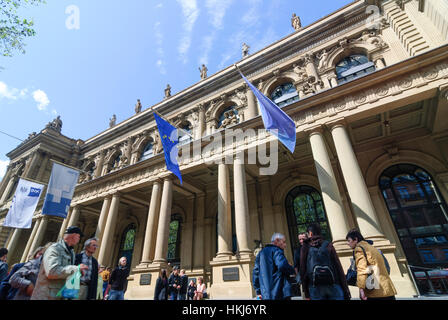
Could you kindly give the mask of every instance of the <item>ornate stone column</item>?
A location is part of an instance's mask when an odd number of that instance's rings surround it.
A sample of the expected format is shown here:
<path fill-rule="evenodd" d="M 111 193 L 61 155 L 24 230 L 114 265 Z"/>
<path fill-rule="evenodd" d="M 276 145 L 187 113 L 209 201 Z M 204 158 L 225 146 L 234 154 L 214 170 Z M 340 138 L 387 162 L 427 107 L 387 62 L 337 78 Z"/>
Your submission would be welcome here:
<path fill-rule="evenodd" d="M 322 193 L 322 196 L 326 211 L 333 239 L 334 246 L 340 246 L 344 249 L 346 249 L 346 242 L 345 237 L 349 230 L 349 226 L 347 216 L 344 211 L 341 196 L 337 184 L 336 179 L 328 153 L 322 132 L 322 128 L 318 128 L 308 134 L 311 146 L 316 169 Z"/>
<path fill-rule="evenodd" d="M 147 221 L 146 227 L 144 244 L 142 258 L 141 263 L 149 263 L 153 260 L 155 251 L 155 241 L 157 233 L 157 227 L 159 214 L 160 210 L 161 200 L 161 193 L 162 193 L 160 181 L 156 180 L 153 185 Z"/>
<path fill-rule="evenodd" d="M 232 252 L 231 248 L 232 243 L 231 204 L 230 184 L 229 179 L 229 172 L 227 164 L 219 164 L 218 167 L 218 225 L 217 229 L 218 243 L 218 248 L 217 257 L 226 256 L 232 256 Z"/>
<path fill-rule="evenodd" d="M 197 269 L 204 268 L 205 264 L 204 256 L 205 246 L 205 239 L 204 235 L 205 231 L 205 225 L 204 227 L 205 222 L 204 218 L 205 214 L 205 194 L 198 194 L 196 198 L 196 211 L 195 209 L 196 218 L 195 216 L 196 221 L 194 234 L 193 239 L 194 239 L 193 260 L 193 268 Z"/>
<path fill-rule="evenodd" d="M 20 262 L 23 263 L 27 261 L 27 258 L 30 252 L 30 249 L 35 237 L 41 221 L 41 219 L 36 219 L 32 232 L 28 240 L 24 251 L 21 258 Z"/>
<path fill-rule="evenodd" d="M 16 228 L 13 232 L 13 234 L 10 241 L 9 242 L 7 248 L 10 253 L 7 259 L 7 260 L 9 264 L 13 256 L 12 253 L 15 252 L 16 248 L 20 238 L 22 231 L 22 229 L 20 229 Z"/>
<path fill-rule="evenodd" d="M 62 239 L 65 231 L 67 229 L 68 225 L 69 222 L 74 208 L 72 207 L 70 207 L 69 211 L 66 218 L 63 221 L 61 225 L 60 231 L 58 236 L 58 240 Z"/>
<path fill-rule="evenodd" d="M 246 95 L 247 99 L 247 103 L 246 120 L 252 119 L 258 115 L 258 109 L 257 105 L 256 98 L 251 89 L 247 86 Z"/>
<path fill-rule="evenodd" d="M 32 174 L 38 163 L 41 157 L 39 151 L 35 150 L 37 151 L 34 151 L 31 157 L 31 161 L 29 166 L 26 167 L 23 173 L 23 175 L 24 177 L 33 178 Z"/>
<path fill-rule="evenodd" d="M 43 154 L 42 156 L 43 158 L 39 168 L 38 172 L 36 176 L 36 180 L 39 181 L 41 181 L 43 178 L 50 156 L 49 154 Z"/>
<path fill-rule="evenodd" d="M 118 216 L 120 200 L 120 192 L 116 192 L 112 195 L 112 199 L 109 212 L 107 218 L 103 238 L 101 242 L 100 248 L 98 256 L 98 262 L 102 264 L 106 264 L 106 256 L 110 255 L 110 251 L 112 247 L 113 243 L 112 242 L 115 231 L 116 225 L 116 221 Z"/>
<path fill-rule="evenodd" d="M 168 243 L 169 231 L 169 226 L 171 218 L 172 198 L 173 186 L 173 182 L 171 177 L 164 178 L 163 190 L 160 209 L 160 214 L 158 226 L 156 246 L 155 250 L 154 263 L 166 264 L 167 260 Z"/>
<path fill-rule="evenodd" d="M 112 197 L 113 196 L 109 195 L 104 198 L 102 207 L 95 234 L 95 237 L 99 239 L 98 242 L 98 247 L 101 247 L 101 243 L 103 238 L 105 227 L 107 219 L 108 213 L 110 209 L 111 201 Z M 97 256 L 99 255 L 99 251 L 97 250 L 95 254 Z"/>
<path fill-rule="evenodd" d="M 8 196 L 15 184 L 18 179 L 18 175 L 17 174 L 13 174 L 10 179 L 0 200 L 0 203 L 3 203 L 8 200 Z"/>
<path fill-rule="evenodd" d="M 234 173 L 233 177 L 234 183 L 235 216 L 235 223 L 238 246 L 238 250 L 240 254 L 249 254 L 252 252 L 249 248 L 250 220 L 249 222 L 249 207 L 247 193 L 246 176 L 244 164 L 244 158 L 237 157 L 234 161 Z"/>
<path fill-rule="evenodd" d="M 341 123 L 332 124 L 331 130 L 337 154 L 344 178 L 355 214 L 361 232 L 366 239 L 379 240 L 386 240 L 382 231 L 371 199 L 363 176 L 349 137 L 344 125 Z"/>
<path fill-rule="evenodd" d="M 333 73 L 329 75 L 328 78 L 330 81 L 331 87 L 333 88 L 338 86 L 337 75 L 334 73 Z"/>
<path fill-rule="evenodd" d="M 67 227 L 74 226 L 76 226 L 79 220 L 80 213 L 81 211 L 81 207 L 78 205 L 74 207 L 72 212 L 70 216 L 70 219 L 68 223 Z"/>
<path fill-rule="evenodd" d="M 100 177 L 102 173 L 103 165 L 104 161 L 105 153 L 106 152 L 102 151 L 96 156 L 95 161 L 95 165 L 94 178 Z"/>
<path fill-rule="evenodd" d="M 206 132 L 205 125 L 206 127 L 205 118 L 205 106 L 202 104 L 200 104 L 198 108 L 198 126 L 196 135 L 196 139 L 201 139 L 204 134 L 205 130 Z"/>
<path fill-rule="evenodd" d="M 10 179 L 11 174 L 12 176 L 12 170 L 11 165 L 10 163 L 7 167 L 6 173 L 5 174 L 3 178 L 0 183 L 0 195 L 3 195 L 3 191 L 6 187 Z"/>
<path fill-rule="evenodd" d="M 48 225 L 49 217 L 46 215 L 44 215 L 40 218 L 41 220 L 31 246 L 29 250 L 29 252 L 33 252 L 39 245 L 41 245 L 42 240 L 46 231 L 47 225 Z"/>

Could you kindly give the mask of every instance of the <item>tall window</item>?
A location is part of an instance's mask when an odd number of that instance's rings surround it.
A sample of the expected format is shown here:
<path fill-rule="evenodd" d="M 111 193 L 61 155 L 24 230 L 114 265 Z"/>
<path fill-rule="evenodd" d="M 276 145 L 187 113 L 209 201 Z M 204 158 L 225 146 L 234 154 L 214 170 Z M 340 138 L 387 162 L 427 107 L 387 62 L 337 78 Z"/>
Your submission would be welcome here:
<path fill-rule="evenodd" d="M 186 144 L 188 144 L 191 140 L 192 142 L 191 134 L 192 136 L 192 127 L 190 123 L 189 122 L 180 127 L 183 130 L 178 130 L 179 139 L 177 140 L 179 141 L 178 145 L 180 146 Z"/>
<path fill-rule="evenodd" d="M 181 221 L 181 217 L 178 215 L 172 215 L 169 229 L 168 252 L 167 261 L 173 263 L 180 262 L 180 235 L 181 227 L 180 229 Z"/>
<path fill-rule="evenodd" d="M 121 159 L 122 153 L 120 152 L 115 158 L 112 164 L 111 168 L 117 168 L 119 165 Z"/>
<path fill-rule="evenodd" d="M 369 61 L 365 55 L 352 55 L 345 58 L 339 62 L 336 66 L 336 71 L 338 83 L 341 84 L 360 77 L 367 74 L 375 71 L 375 67 L 374 63 Z"/>
<path fill-rule="evenodd" d="M 379 180 L 379 185 L 409 264 L 417 280 L 420 290 L 424 292 L 427 284 L 427 280 L 419 281 L 419 272 L 424 273 L 425 268 L 448 268 L 448 225 L 447 206 L 430 175 L 424 170 L 412 164 L 398 164 L 390 167 L 384 171 Z M 448 287 L 444 290 L 448 293 Z"/>
<path fill-rule="evenodd" d="M 291 104 L 299 100 L 299 97 L 297 91 L 295 87 L 292 83 L 285 83 L 275 88 L 271 94 L 271 100 L 276 103 L 279 107 L 283 107 L 287 105 Z"/>
<path fill-rule="evenodd" d="M 148 142 L 144 149 L 140 158 L 140 162 L 141 161 L 151 158 L 154 155 L 153 144 L 152 142 Z"/>
<path fill-rule="evenodd" d="M 332 240 L 327 218 L 322 198 L 319 192 L 315 189 L 309 186 L 298 186 L 291 190 L 286 197 L 285 208 L 286 206 L 288 225 L 292 248 L 296 248 L 298 243 L 298 234 L 307 231 L 308 226 L 313 223 L 317 223 L 321 226 L 323 238 L 330 241 Z"/>
<path fill-rule="evenodd" d="M 132 258 L 134 246 L 135 242 L 136 228 L 135 224 L 130 224 L 125 230 L 122 235 L 120 249 L 120 251 L 118 259 L 122 257 L 126 257 L 127 259 L 127 266 L 130 267 L 132 263 Z"/>

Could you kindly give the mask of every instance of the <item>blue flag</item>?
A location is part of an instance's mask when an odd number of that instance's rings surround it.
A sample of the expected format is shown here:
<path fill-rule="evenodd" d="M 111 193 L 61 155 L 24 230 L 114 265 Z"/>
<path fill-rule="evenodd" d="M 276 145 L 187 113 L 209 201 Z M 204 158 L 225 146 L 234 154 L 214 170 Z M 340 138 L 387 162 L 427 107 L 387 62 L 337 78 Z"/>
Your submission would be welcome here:
<path fill-rule="evenodd" d="M 277 137 L 279 141 L 283 143 L 291 153 L 294 153 L 296 142 L 296 127 L 294 121 L 282 110 L 273 102 L 263 94 L 245 78 L 241 71 L 240 74 L 252 91 L 259 102 L 263 122 L 266 129 Z"/>
<path fill-rule="evenodd" d="M 154 111 L 154 115 L 159 133 L 163 146 L 166 164 L 167 169 L 173 173 L 179 178 L 182 186 L 182 179 L 177 159 L 178 155 L 178 138 L 177 129 L 168 122 L 161 118 Z"/>
<path fill-rule="evenodd" d="M 65 166 L 54 163 L 53 166 L 43 207 L 42 212 L 43 215 L 51 215 L 66 218 L 77 182 L 79 177 L 79 171 Z"/>

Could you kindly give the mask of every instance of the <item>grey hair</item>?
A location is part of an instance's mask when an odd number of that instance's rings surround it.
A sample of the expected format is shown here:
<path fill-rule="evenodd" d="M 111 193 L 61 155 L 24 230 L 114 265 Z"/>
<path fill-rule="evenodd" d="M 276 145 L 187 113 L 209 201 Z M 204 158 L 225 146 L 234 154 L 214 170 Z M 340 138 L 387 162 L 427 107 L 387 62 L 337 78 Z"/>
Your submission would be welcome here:
<path fill-rule="evenodd" d="M 274 233 L 271 238 L 271 242 L 273 242 L 278 239 L 286 239 L 284 235 L 280 233 Z"/>
<path fill-rule="evenodd" d="M 84 242 L 84 249 L 85 251 L 86 247 L 90 245 L 92 241 L 97 241 L 97 243 L 99 239 L 95 237 L 88 239 Z"/>

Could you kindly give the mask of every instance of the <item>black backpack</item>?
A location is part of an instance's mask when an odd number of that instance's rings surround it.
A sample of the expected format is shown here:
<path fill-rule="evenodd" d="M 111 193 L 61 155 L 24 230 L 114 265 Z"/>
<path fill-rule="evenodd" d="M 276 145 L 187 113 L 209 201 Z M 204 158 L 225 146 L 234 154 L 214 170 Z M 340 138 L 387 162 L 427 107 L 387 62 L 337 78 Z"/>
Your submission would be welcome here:
<path fill-rule="evenodd" d="M 307 258 L 307 274 L 308 278 L 313 286 L 322 285 L 332 285 L 336 283 L 335 274 L 332 266 L 331 259 L 327 246 L 329 245 L 329 241 L 324 241 L 319 248 L 310 246 Z"/>

